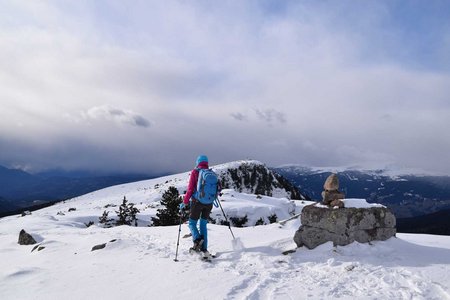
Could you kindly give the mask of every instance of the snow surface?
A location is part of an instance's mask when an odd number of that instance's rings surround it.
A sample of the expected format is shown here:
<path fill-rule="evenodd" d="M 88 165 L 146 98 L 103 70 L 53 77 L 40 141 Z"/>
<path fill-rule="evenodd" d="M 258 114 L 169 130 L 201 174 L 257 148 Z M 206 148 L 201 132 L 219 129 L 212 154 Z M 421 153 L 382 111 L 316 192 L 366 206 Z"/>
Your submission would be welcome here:
<path fill-rule="evenodd" d="M 344 203 L 344 207 L 351 208 L 361 208 L 380 207 L 386 207 L 381 204 L 375 203 L 368 203 L 365 199 L 349 198 L 348 199 L 344 199 L 342 200 Z"/>
<path fill-rule="evenodd" d="M 166 177 L 116 186 L 91 193 L 35 212 L 25 217 L 13 216 L 0 219 L 0 299 L 306 299 L 326 299 L 330 298 L 351 299 L 450 299 L 450 236 L 398 234 L 397 238 L 365 244 L 354 243 L 344 247 L 333 247 L 330 242 L 311 250 L 301 248 L 285 256 L 281 252 L 297 248 L 292 239 L 301 222 L 298 217 L 286 222 L 231 229 L 244 246 L 239 251 L 233 248 L 232 237 L 228 226 L 208 224 L 210 251 L 218 254 L 211 263 L 201 261 L 187 252 L 192 243 L 187 225 L 182 223 L 178 262 L 174 261 L 179 226 L 147 227 L 158 206 L 158 202 L 164 190 L 173 185 L 182 190 L 187 184 L 188 172 Z M 310 202 L 243 194 L 226 189 L 221 199 L 224 209 L 228 215 L 248 215 L 250 225 L 261 217 L 276 212 L 280 220 L 299 213 Z M 104 210 L 116 211 L 124 196 L 141 209 L 139 227 L 123 226 L 104 229 L 96 223 Z M 32 252 L 33 246 L 22 246 L 17 243 L 19 232 L 22 228 L 31 234 L 45 250 Z M 92 246 L 107 243 L 104 249 L 91 252 Z M 213 208 L 213 214 L 221 214 L 220 208 Z M 95 225 L 87 227 L 83 224 L 93 220 Z M 69 207 L 77 210 L 69 212 Z"/>
<path fill-rule="evenodd" d="M 349 208 L 362 208 L 381 207 L 385 207 L 384 205 L 376 203 L 368 203 L 365 199 L 349 198 L 340 200 L 344 203 L 344 207 Z M 315 205 L 316 207 L 327 208 L 328 210 L 329 206 L 320 203 L 316 203 Z"/>

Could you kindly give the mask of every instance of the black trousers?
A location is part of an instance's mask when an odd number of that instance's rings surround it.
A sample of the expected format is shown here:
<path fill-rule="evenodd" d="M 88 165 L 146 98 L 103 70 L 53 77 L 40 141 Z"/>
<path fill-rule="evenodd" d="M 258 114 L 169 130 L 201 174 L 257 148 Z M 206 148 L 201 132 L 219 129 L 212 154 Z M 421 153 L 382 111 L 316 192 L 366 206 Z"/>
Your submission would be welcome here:
<path fill-rule="evenodd" d="M 193 198 L 192 197 L 190 212 L 190 219 L 197 220 L 200 218 L 208 220 L 209 217 L 212 209 L 213 204 L 203 204 L 197 200 Z"/>

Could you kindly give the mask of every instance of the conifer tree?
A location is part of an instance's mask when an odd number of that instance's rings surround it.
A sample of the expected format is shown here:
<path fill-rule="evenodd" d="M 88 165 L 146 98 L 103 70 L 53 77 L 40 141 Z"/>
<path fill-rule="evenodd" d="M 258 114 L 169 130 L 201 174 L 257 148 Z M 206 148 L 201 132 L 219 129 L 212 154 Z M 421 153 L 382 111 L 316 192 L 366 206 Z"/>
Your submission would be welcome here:
<path fill-rule="evenodd" d="M 231 217 L 229 218 L 232 223 L 235 227 L 244 227 L 244 225 L 248 222 L 248 218 L 246 214 L 244 217 Z"/>
<path fill-rule="evenodd" d="M 134 203 L 127 203 L 126 197 L 124 196 L 123 202 L 120 206 L 118 211 L 116 211 L 117 215 L 119 219 L 116 221 L 115 225 L 119 226 L 122 225 L 132 225 L 133 221 L 135 226 L 137 226 L 137 219 L 136 215 L 140 212 L 139 209 L 138 209 L 134 207 Z"/>
<path fill-rule="evenodd" d="M 275 213 L 273 214 L 269 216 L 268 215 L 268 219 L 271 224 L 277 222 L 277 218 L 278 218 L 276 214 Z"/>
<path fill-rule="evenodd" d="M 162 195 L 161 204 L 164 208 L 157 210 L 156 217 L 152 217 L 153 226 L 163 226 L 178 225 L 180 221 L 179 209 L 179 205 L 182 201 L 178 191 L 174 186 L 170 186 L 166 192 Z"/>
<path fill-rule="evenodd" d="M 113 226 L 112 223 L 113 219 L 108 217 L 109 213 L 109 212 L 105 210 L 103 213 L 104 214 L 100 217 L 99 218 L 99 222 L 101 225 L 102 223 L 104 227 L 109 228 Z"/>

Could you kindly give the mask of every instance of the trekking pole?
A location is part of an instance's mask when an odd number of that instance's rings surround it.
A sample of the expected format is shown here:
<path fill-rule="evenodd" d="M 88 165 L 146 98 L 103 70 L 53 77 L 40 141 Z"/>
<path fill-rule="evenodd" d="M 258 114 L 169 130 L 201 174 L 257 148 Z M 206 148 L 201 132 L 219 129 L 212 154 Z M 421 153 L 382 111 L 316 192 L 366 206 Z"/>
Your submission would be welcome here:
<path fill-rule="evenodd" d="M 234 241 L 235 239 L 235 237 L 231 229 L 230 222 L 229 222 L 225 213 L 223 209 L 219 199 L 218 198 L 217 196 L 217 200 L 224 216 L 226 221 L 228 224 L 228 226 L 233 238 Z"/>
<path fill-rule="evenodd" d="M 176 255 L 174 261 L 176 262 L 178 261 L 177 257 L 178 253 L 179 243 L 181 230 L 182 220 L 182 211 L 180 210 L 179 212 L 180 214 L 179 227 L 177 243 L 176 250 Z"/>

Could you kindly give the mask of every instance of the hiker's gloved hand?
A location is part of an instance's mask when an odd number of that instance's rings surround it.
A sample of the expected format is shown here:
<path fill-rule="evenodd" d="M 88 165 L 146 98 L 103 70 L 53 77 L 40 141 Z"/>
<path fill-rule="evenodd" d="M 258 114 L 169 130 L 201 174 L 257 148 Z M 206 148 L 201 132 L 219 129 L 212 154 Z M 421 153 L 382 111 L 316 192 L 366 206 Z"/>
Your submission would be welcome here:
<path fill-rule="evenodd" d="M 186 206 L 183 201 L 181 204 L 180 202 L 179 209 L 181 211 L 183 211 L 185 208 Z"/>

